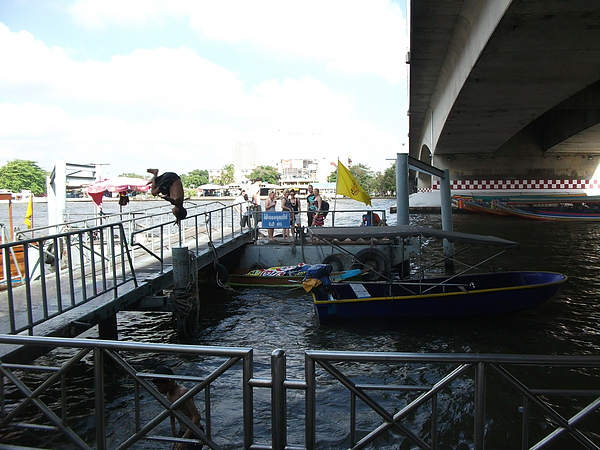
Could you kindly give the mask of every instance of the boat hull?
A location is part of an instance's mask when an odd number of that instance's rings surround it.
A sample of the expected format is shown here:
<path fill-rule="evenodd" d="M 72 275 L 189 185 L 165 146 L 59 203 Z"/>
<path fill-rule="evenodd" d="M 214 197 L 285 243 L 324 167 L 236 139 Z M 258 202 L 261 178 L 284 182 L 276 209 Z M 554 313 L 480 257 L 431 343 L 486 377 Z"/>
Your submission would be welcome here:
<path fill-rule="evenodd" d="M 328 300 L 313 291 L 313 300 L 320 321 L 340 321 L 374 319 L 397 319 L 415 317 L 433 317 L 483 315 L 508 313 L 527 309 L 543 303 L 556 294 L 560 287 L 567 279 L 566 275 L 550 272 L 503 272 L 499 273 L 468 275 L 452 278 L 447 277 L 448 284 L 434 286 L 440 282 L 444 282 L 444 278 L 427 280 L 427 285 L 419 288 L 416 283 L 359 283 L 372 295 L 367 298 L 356 298 L 350 283 L 332 283 L 335 300 Z"/>
<path fill-rule="evenodd" d="M 24 247 L 19 245 L 12 248 L 12 252 L 7 249 L 0 249 L 0 290 L 5 290 L 8 286 L 8 279 L 10 278 L 11 283 L 14 285 L 18 285 L 24 283 L 24 277 L 26 273 L 25 266 Z M 4 251 L 8 251 L 5 257 Z"/>

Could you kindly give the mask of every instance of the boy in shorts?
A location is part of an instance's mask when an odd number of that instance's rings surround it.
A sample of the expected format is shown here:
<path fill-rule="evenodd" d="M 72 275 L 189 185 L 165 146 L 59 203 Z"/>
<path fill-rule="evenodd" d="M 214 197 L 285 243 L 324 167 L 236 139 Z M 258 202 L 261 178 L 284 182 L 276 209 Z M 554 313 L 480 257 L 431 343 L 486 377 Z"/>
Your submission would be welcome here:
<path fill-rule="evenodd" d="M 158 175 L 158 169 L 147 169 L 147 172 L 153 174 L 152 179 L 147 183 L 151 185 L 151 194 L 154 196 L 159 196 L 174 205 L 172 212 L 176 218 L 175 224 L 179 225 L 180 221 L 184 219 L 187 215 L 187 210 L 183 207 L 184 195 L 183 185 L 180 178 L 175 172 L 166 172 L 159 176 Z"/>

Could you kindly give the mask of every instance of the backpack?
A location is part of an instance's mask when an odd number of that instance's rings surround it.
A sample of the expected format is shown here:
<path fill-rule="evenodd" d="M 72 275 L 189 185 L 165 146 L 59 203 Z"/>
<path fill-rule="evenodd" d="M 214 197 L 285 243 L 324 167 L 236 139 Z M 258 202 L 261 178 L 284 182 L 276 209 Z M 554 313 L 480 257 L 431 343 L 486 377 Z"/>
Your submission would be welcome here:
<path fill-rule="evenodd" d="M 321 206 L 321 208 L 322 214 L 324 218 L 328 216 L 327 215 L 329 210 L 329 204 L 327 201 L 323 200 Z"/>

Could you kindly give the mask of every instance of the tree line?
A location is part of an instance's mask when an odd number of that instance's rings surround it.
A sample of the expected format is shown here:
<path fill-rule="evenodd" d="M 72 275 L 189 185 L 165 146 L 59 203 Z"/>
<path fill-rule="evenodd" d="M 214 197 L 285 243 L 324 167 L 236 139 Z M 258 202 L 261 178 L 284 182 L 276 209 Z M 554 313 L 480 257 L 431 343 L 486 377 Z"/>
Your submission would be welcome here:
<path fill-rule="evenodd" d="M 17 159 L 9 162 L 0 168 L 0 189 L 5 189 L 11 192 L 19 192 L 23 190 L 30 190 L 36 195 L 46 194 L 46 179 L 48 173 L 39 167 L 35 161 Z M 394 196 L 396 192 L 395 162 L 391 167 L 382 172 L 372 172 L 368 166 L 361 164 L 352 165 L 349 170 L 360 185 L 373 196 Z M 195 189 L 210 182 L 219 185 L 233 184 L 235 180 L 235 169 L 233 164 L 228 164 L 223 167 L 219 176 L 210 179 L 208 170 L 195 169 L 185 174 L 179 174 L 186 189 Z M 266 183 L 279 184 L 281 179 L 281 175 L 274 166 L 261 165 L 254 168 L 248 176 L 248 180 L 260 179 Z M 148 174 L 142 175 L 131 173 L 125 173 L 118 176 L 150 179 Z M 328 182 L 336 182 L 337 174 L 334 170 L 327 179 Z"/>

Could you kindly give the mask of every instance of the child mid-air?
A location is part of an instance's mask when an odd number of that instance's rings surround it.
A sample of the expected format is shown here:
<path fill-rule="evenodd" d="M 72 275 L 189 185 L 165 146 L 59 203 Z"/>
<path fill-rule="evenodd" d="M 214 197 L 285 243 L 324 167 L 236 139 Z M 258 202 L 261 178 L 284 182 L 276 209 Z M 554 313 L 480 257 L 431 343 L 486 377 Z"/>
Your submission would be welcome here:
<path fill-rule="evenodd" d="M 184 219 L 187 215 L 187 210 L 183 207 L 184 195 L 184 189 L 180 178 L 175 172 L 166 172 L 159 176 L 158 175 L 158 169 L 148 169 L 147 172 L 153 174 L 152 179 L 147 183 L 151 185 L 151 194 L 154 196 L 160 196 L 165 200 L 174 205 L 172 212 L 176 218 L 175 223 L 179 225 L 180 221 Z"/>

